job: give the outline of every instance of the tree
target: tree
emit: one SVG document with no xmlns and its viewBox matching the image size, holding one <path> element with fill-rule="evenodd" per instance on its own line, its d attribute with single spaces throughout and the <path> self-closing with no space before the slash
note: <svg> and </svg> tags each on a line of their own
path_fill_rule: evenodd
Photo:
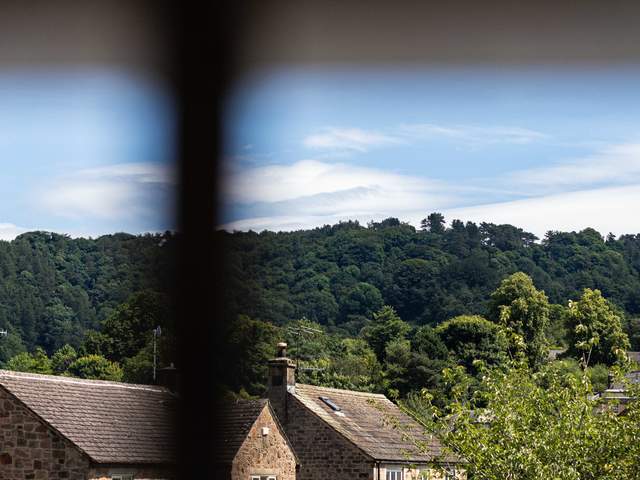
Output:
<svg viewBox="0 0 640 480">
<path fill-rule="evenodd" d="M 426 218 L 421 221 L 421 230 L 425 231 L 429 231 L 431 233 L 440 234 L 444 233 L 445 229 L 445 217 L 441 213 L 433 212 Z"/>
<path fill-rule="evenodd" d="M 347 319 L 350 315 L 357 315 L 370 318 L 374 312 L 378 311 L 383 305 L 383 299 L 379 290 L 374 286 L 368 283 L 360 282 L 355 285 L 347 292 L 345 297 L 341 303 L 341 311 L 343 318 Z"/>
<path fill-rule="evenodd" d="M 344 338 L 338 342 L 336 354 L 332 363 L 331 369 L 341 376 L 348 380 L 353 389 L 368 391 L 380 390 L 382 381 L 382 368 L 370 346 L 363 339 L 355 338 Z"/>
<path fill-rule="evenodd" d="M 143 291 L 133 295 L 123 304 L 118 307 L 103 323 L 102 330 L 108 341 L 107 345 L 102 345 L 104 355 L 114 361 L 119 361 L 137 354 L 151 339 L 153 329 L 160 325 L 165 331 L 165 335 L 170 333 L 165 330 L 171 326 L 171 306 L 167 297 L 157 292 L 149 291 Z"/>
<path fill-rule="evenodd" d="M 20 353 L 12 358 L 7 362 L 6 367 L 9 370 L 36 373 L 45 374 L 49 374 L 53 373 L 52 370 L 51 362 L 46 353 L 41 347 L 37 347 L 32 354 L 25 352 Z"/>
<path fill-rule="evenodd" d="M 403 395 L 410 391 L 419 391 L 426 388 L 432 396 L 434 404 L 443 407 L 448 401 L 442 374 L 444 370 L 452 366 L 446 347 L 431 327 L 421 327 L 412 341 L 412 351 L 406 369 Z M 415 337 L 424 337 L 418 339 Z"/>
<path fill-rule="evenodd" d="M 465 315 L 456 317 L 441 324 L 435 330 L 457 364 L 464 366 L 467 371 L 472 374 L 477 374 L 475 363 L 481 361 L 488 366 L 493 366 L 505 363 L 508 358 L 507 352 L 508 344 L 507 336 L 503 328 L 496 324 L 476 315 L 472 316 Z"/>
<path fill-rule="evenodd" d="M 397 338 L 386 343 L 385 351 L 385 373 L 389 381 L 389 388 L 388 393 L 392 397 L 396 397 L 401 393 L 406 395 L 407 389 L 407 371 L 411 358 L 411 346 L 410 341 L 402 338 Z"/>
<path fill-rule="evenodd" d="M 7 335 L 3 337 L 0 337 L 0 364 L 6 364 L 7 361 L 15 356 L 19 353 L 23 352 L 25 348 L 23 344 L 20 336 L 18 332 L 13 331 L 9 331 Z"/>
<path fill-rule="evenodd" d="M 88 355 L 79 358 L 70 364 L 66 373 L 71 376 L 87 379 L 118 381 L 122 380 L 123 373 L 121 368 L 118 363 L 110 361 L 104 357 L 97 355 Z"/>
<path fill-rule="evenodd" d="M 245 315 L 241 315 L 228 325 L 224 336 L 225 340 L 222 344 L 220 354 L 222 358 L 234 360 L 230 362 L 218 362 L 220 383 L 226 385 L 233 390 L 238 391 L 243 387 L 252 395 L 261 395 L 265 393 L 268 374 L 267 369 L 267 361 L 275 356 L 275 349 L 278 342 L 282 341 L 282 335 L 280 329 L 272 324 L 251 318 Z"/>
<path fill-rule="evenodd" d="M 628 338 L 622 329 L 622 320 L 613 307 L 602 295 L 599 290 L 585 289 L 579 301 L 569 303 L 568 321 L 569 325 L 569 344 L 568 355 L 581 360 L 585 366 L 596 363 L 603 363 L 609 365 L 625 363 L 626 351 L 630 346 Z"/>
<path fill-rule="evenodd" d="M 385 358 L 385 351 L 387 344 L 391 341 L 405 338 L 411 327 L 398 316 L 392 307 L 385 305 L 377 312 L 373 314 L 373 320 L 371 324 L 363 328 L 361 335 L 369 344 L 376 354 L 377 357 L 382 363 Z"/>
<path fill-rule="evenodd" d="M 123 374 L 122 378 L 125 382 L 141 384 L 153 384 L 153 350 L 150 344 L 142 349 L 135 356 L 124 359 L 122 366 Z"/>
<path fill-rule="evenodd" d="M 536 369 L 546 360 L 548 347 L 545 334 L 549 320 L 549 304 L 545 293 L 536 289 L 531 278 L 523 272 L 517 272 L 503 280 L 500 285 L 491 295 L 488 311 L 488 318 L 493 321 L 507 328 L 521 339 L 524 352 L 532 368 Z M 519 347 L 513 345 L 514 349 Z"/>
<path fill-rule="evenodd" d="M 568 480 L 627 480 L 636 479 L 640 464 L 640 445 L 632 440 L 640 434 L 640 407 L 636 392 L 633 399 L 626 406 L 625 415 L 618 415 L 614 406 L 594 397 L 589 378 L 584 374 L 577 378 L 550 370 L 534 373 L 526 367 L 519 365 L 505 371 L 496 369 L 485 372 L 480 395 L 476 395 L 471 402 L 455 401 L 444 411 L 433 407 L 429 396 L 414 397 L 404 406 L 410 406 L 429 431 L 439 437 L 446 447 L 445 452 L 452 452 L 465 459 L 469 477 L 489 480 L 550 478 Z"/>
<path fill-rule="evenodd" d="M 418 328 L 417 328 L 411 339 L 411 348 L 413 352 L 425 355 L 433 359 L 439 359 L 444 360 L 448 358 L 448 351 L 447 347 L 443 342 L 441 338 L 438 334 L 435 329 L 429 326 L 423 326 Z"/>
<path fill-rule="evenodd" d="M 59 375 L 67 371 L 69 367 L 78 357 L 76 350 L 68 344 L 66 344 L 56 351 L 51 358 L 51 365 L 54 373 Z"/>
<path fill-rule="evenodd" d="M 34 363 L 33 358 L 28 352 L 21 352 L 10 359 L 6 364 L 6 369 L 13 371 L 25 372 L 29 372 L 33 371 L 33 367 Z"/>
</svg>

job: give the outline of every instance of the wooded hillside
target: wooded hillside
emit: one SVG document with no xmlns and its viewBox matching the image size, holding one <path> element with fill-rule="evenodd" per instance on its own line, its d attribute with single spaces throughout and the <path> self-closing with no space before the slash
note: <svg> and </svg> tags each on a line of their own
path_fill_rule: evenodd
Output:
<svg viewBox="0 0 640 480">
<path fill-rule="evenodd" d="M 591 228 L 578 232 L 550 232 L 542 239 L 511 225 L 464 223 L 455 219 L 447 229 L 441 214 L 431 214 L 419 229 L 393 218 L 364 226 L 351 222 L 296 232 L 224 233 L 228 261 L 225 278 L 229 279 L 227 310 L 228 319 L 242 314 L 278 325 L 303 317 L 328 326 L 334 326 L 355 335 L 382 305 L 391 305 L 404 321 L 421 325 L 436 325 L 449 318 L 463 314 L 485 314 L 490 294 L 506 276 L 520 270 L 531 276 L 537 288 L 545 291 L 551 303 L 564 304 L 570 299 L 579 297 L 584 288 L 599 289 L 606 298 L 631 317 L 640 315 L 640 235 L 609 236 L 605 238 Z"/>
</svg>

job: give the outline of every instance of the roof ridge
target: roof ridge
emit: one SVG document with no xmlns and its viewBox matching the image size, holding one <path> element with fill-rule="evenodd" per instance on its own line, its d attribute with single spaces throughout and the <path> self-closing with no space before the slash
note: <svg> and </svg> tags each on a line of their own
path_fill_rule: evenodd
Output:
<svg viewBox="0 0 640 480">
<path fill-rule="evenodd" d="M 381 398 L 388 399 L 384 394 L 358 391 L 354 390 L 340 389 L 331 387 L 327 387 L 305 384 L 296 383 L 296 389 L 298 386 L 305 387 L 311 387 L 311 388 L 343 393 L 353 395 L 368 397 Z"/>
<path fill-rule="evenodd" d="M 171 393 L 164 387 L 151 385 L 135 384 L 131 384 L 120 382 L 92 379 L 85 379 L 70 377 L 42 374 L 27 372 L 18 372 L 4 369 L 0 369 L 0 384 L 2 378 L 15 378 L 39 381 L 46 381 L 60 383 L 84 385 L 89 385 L 120 388 L 134 390 L 152 391 L 159 393 Z"/>
</svg>

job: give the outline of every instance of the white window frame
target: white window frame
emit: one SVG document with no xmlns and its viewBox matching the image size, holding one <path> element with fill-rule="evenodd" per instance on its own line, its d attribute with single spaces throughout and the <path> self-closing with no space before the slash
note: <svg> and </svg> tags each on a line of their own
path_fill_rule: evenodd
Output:
<svg viewBox="0 0 640 480">
<path fill-rule="evenodd" d="M 119 473 L 117 474 L 111 474 L 110 476 L 111 480 L 134 480 L 134 474 L 132 473 Z"/>
<path fill-rule="evenodd" d="M 386 468 L 385 479 L 388 480 L 403 480 L 404 478 L 404 469 L 401 467 L 388 467 Z M 392 478 L 390 474 L 394 474 Z"/>
<path fill-rule="evenodd" d="M 277 476 L 275 475 L 250 475 L 250 480 L 277 480 Z"/>
</svg>

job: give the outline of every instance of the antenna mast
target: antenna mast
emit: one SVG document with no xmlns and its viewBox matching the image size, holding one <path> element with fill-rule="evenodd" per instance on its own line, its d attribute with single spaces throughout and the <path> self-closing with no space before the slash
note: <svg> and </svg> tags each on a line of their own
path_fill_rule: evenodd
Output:
<svg viewBox="0 0 640 480">
<path fill-rule="evenodd" d="M 322 334 L 323 331 L 308 326 L 302 325 L 295 326 L 288 326 L 287 331 L 291 334 L 297 337 L 301 337 L 298 342 L 294 342 L 293 349 L 295 353 L 296 370 L 300 370 L 299 363 L 299 359 L 300 355 L 296 347 L 297 345 L 299 349 L 300 344 L 306 339 L 308 335 L 313 335 Z M 316 368 L 305 368 L 302 370 L 323 370 Z M 307 320 L 304 316 L 301 320 Z"/>
</svg>

